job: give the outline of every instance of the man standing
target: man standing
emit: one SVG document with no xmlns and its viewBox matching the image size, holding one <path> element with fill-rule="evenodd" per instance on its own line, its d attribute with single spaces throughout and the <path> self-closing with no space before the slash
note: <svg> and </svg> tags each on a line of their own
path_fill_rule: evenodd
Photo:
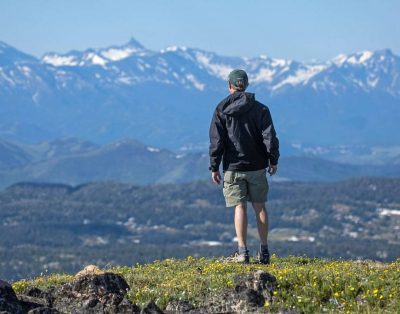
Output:
<svg viewBox="0 0 400 314">
<path fill-rule="evenodd" d="M 220 184 L 221 178 L 219 168 L 222 158 L 224 175 L 223 182 L 223 192 L 227 207 L 235 207 L 235 216 L 234 221 L 238 244 L 238 251 L 234 257 L 235 261 L 242 263 L 249 263 L 249 252 L 247 248 L 247 202 L 251 202 L 255 213 L 260 241 L 259 261 L 263 264 L 269 264 L 270 258 L 267 241 L 268 235 L 268 217 L 265 204 L 267 200 L 268 186 L 266 175 L 266 168 L 271 176 L 276 173 L 279 156 L 279 142 L 273 124 L 270 112 L 267 107 L 256 100 L 254 94 L 245 92 L 248 85 L 248 77 L 245 71 L 237 69 L 229 73 L 228 84 L 230 95 L 221 101 L 216 108 L 210 126 L 210 169 L 212 173 L 212 179 L 215 184 Z"/>
</svg>

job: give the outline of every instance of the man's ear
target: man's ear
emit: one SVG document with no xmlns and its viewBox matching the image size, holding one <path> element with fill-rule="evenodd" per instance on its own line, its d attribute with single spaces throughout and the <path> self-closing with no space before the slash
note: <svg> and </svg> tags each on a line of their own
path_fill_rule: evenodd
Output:
<svg viewBox="0 0 400 314">
<path fill-rule="evenodd" d="M 228 81 L 228 88 L 231 95 L 234 91 L 234 89 L 231 83 Z"/>
</svg>

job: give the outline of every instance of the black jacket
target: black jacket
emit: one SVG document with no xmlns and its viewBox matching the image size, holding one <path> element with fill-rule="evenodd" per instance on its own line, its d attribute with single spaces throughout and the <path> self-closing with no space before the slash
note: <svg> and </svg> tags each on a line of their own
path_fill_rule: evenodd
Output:
<svg viewBox="0 0 400 314">
<path fill-rule="evenodd" d="M 210 159 L 210 170 L 217 171 L 223 156 L 223 170 L 250 171 L 259 170 L 267 168 L 269 164 L 273 165 L 277 165 L 279 157 L 279 142 L 273 124 L 270 112 L 268 108 L 259 102 L 255 100 L 254 94 L 243 92 L 235 92 L 227 97 L 219 103 L 215 110 L 211 123 L 209 132 L 210 140 L 210 147 L 209 151 Z"/>
</svg>

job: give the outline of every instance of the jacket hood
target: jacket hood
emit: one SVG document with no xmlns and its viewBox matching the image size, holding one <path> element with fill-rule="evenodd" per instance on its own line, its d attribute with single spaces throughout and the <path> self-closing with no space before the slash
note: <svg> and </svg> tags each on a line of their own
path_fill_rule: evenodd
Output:
<svg viewBox="0 0 400 314">
<path fill-rule="evenodd" d="M 221 102 L 221 110 L 224 114 L 228 115 L 237 116 L 242 114 L 248 111 L 253 107 L 255 100 L 255 96 L 253 93 L 239 92 L 235 92 L 230 95 Z"/>
</svg>

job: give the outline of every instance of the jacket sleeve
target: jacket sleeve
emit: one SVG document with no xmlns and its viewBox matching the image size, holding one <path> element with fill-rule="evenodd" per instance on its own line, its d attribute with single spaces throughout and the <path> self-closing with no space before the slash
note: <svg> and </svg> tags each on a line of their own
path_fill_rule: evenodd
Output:
<svg viewBox="0 0 400 314">
<path fill-rule="evenodd" d="M 263 143 L 265 147 L 271 165 L 277 165 L 280 154 L 279 151 L 279 141 L 276 135 L 276 131 L 275 131 L 271 115 L 269 109 L 265 108 L 263 112 L 262 119 L 262 128 L 261 126 L 262 131 Z"/>
<path fill-rule="evenodd" d="M 210 144 L 209 148 L 210 164 L 210 170 L 214 171 L 218 171 L 221 161 L 223 155 L 225 150 L 225 146 L 227 133 L 223 120 L 219 113 L 217 109 L 216 109 L 213 115 L 209 131 Z"/>
</svg>

